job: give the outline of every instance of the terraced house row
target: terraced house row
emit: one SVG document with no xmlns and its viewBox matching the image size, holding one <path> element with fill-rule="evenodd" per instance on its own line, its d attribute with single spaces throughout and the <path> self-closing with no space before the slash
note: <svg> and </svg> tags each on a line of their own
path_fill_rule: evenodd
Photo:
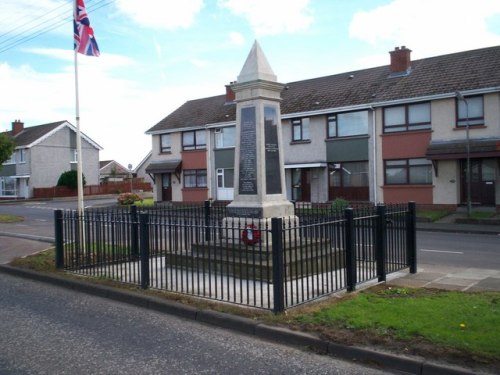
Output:
<svg viewBox="0 0 500 375">
<path fill-rule="evenodd" d="M 470 201 L 475 205 L 500 207 L 500 46 L 474 50 L 411 61 L 411 50 L 403 46 L 389 52 L 388 65 L 294 82 L 285 83 L 281 96 L 282 134 L 287 196 L 291 200 L 310 202 L 328 202 L 340 197 L 348 200 L 393 203 L 413 200 L 422 205 L 444 206 L 454 208 L 467 202 L 467 160 L 470 164 Z M 185 103 L 147 131 L 152 137 L 152 153 L 146 171 L 154 180 L 155 201 L 173 201 L 232 200 L 233 194 L 236 133 L 236 103 L 231 81 L 223 95 L 191 100 Z"/>
</svg>

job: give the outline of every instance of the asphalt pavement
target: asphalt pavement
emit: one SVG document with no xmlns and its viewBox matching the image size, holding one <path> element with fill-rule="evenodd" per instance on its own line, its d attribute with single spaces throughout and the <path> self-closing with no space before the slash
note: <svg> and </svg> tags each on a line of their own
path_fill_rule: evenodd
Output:
<svg viewBox="0 0 500 375">
<path fill-rule="evenodd" d="M 268 327 L 251 320 L 220 313 L 198 310 L 191 307 L 143 296 L 138 293 L 132 293 L 99 286 L 90 285 L 82 281 L 66 280 L 60 277 L 39 274 L 6 266 L 0 266 L 0 272 L 6 273 L 50 283 L 85 292 L 184 317 L 257 336 L 261 338 L 296 346 L 307 347 L 339 357 L 367 362 L 394 371 L 418 374 L 470 374 L 478 372 L 441 363 L 430 362 L 424 358 L 407 357 L 373 350 L 369 348 L 349 347 L 333 343 L 327 343 L 313 336 L 274 327 Z M 388 275 L 387 281 L 389 285 L 404 287 L 422 287 L 466 291 L 500 291 L 500 270 L 423 265 L 418 264 L 417 274 L 411 274 L 407 271 L 399 272 Z M 24 223 L 24 227 L 20 227 L 15 224 L 0 224 L 0 264 L 5 264 L 17 256 L 24 256 L 41 251 L 52 246 L 53 238 L 35 226 Z M 500 235 L 500 225 L 457 224 L 452 216 L 447 218 L 433 223 L 417 223 L 417 231 L 441 231 L 453 233 L 474 233 L 494 235 Z"/>
</svg>

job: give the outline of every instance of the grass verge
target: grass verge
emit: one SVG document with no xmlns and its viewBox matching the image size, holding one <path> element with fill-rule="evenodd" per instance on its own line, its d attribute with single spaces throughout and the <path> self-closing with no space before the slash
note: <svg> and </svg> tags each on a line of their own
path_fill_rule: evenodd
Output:
<svg viewBox="0 0 500 375">
<path fill-rule="evenodd" d="M 23 217 L 7 214 L 0 214 L 0 223 L 9 223 L 20 222 L 24 220 L 24 218 Z"/>
<path fill-rule="evenodd" d="M 500 360 L 500 337 L 496 327 L 500 327 L 500 292 L 485 292 L 469 293 L 416 288 L 394 288 L 379 286 L 356 294 L 333 304 L 328 304 L 317 309 L 294 313 L 287 317 L 287 322 L 293 326 L 322 333 L 328 335 L 329 331 L 340 328 L 348 330 L 355 330 L 366 335 L 385 337 L 408 343 L 414 340 L 441 347 L 449 348 L 467 355 L 489 360 Z"/>
<path fill-rule="evenodd" d="M 315 334 L 326 340 L 349 345 L 361 345 L 384 349 L 401 354 L 412 354 L 467 367 L 480 367 L 500 373 L 500 336 L 497 331 L 500 326 L 500 292 L 480 292 L 470 293 L 418 288 L 390 287 L 384 283 L 359 292 L 345 294 L 302 306 L 288 311 L 284 314 L 274 315 L 258 310 L 244 308 L 151 289 L 145 290 L 104 277 L 84 278 L 90 282 L 134 291 L 190 305 L 202 309 L 209 309 L 255 319 L 301 331 Z M 14 260 L 10 265 L 42 272 L 55 272 L 54 259 L 54 250 L 51 249 L 31 256 Z M 82 276 L 57 271 L 58 275 L 82 280 Z"/>
<path fill-rule="evenodd" d="M 434 222 L 435 221 L 449 215 L 451 212 L 447 210 L 417 210 L 416 214 L 417 218 L 419 218 Z"/>
</svg>

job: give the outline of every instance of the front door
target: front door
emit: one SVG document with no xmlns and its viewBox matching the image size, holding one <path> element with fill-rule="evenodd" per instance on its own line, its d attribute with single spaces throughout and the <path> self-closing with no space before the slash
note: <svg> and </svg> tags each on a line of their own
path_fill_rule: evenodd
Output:
<svg viewBox="0 0 500 375">
<path fill-rule="evenodd" d="M 162 201 L 172 201 L 172 196 L 171 177 L 171 173 L 164 173 L 166 174 L 162 174 Z"/>
<path fill-rule="evenodd" d="M 470 159 L 471 169 L 471 181 L 470 185 L 471 195 L 471 200 L 472 204 L 490 206 L 495 205 L 495 186 L 496 164 L 496 160 L 492 158 L 488 159 Z M 461 171 L 461 200 L 463 204 L 467 204 L 467 164 L 465 159 L 460 162 L 462 166 Z"/>
<path fill-rule="evenodd" d="M 297 168 L 292 170 L 292 200 L 296 201 L 311 202 L 311 172 L 309 168 Z"/>
</svg>

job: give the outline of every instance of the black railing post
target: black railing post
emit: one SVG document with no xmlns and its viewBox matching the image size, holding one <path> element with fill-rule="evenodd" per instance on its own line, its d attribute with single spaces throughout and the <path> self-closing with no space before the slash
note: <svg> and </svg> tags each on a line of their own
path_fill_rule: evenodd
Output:
<svg viewBox="0 0 500 375">
<path fill-rule="evenodd" d="M 408 202 L 407 223 L 407 234 L 406 232 L 407 239 L 407 258 L 410 271 L 413 274 L 417 272 L 417 262 L 416 239 L 416 203 L 413 201 Z"/>
<path fill-rule="evenodd" d="M 345 220 L 346 218 L 345 227 L 345 234 L 346 268 L 346 283 L 347 291 L 354 291 L 356 287 L 357 276 L 356 273 L 356 264 L 355 241 L 354 219 L 353 208 L 347 208 L 344 210 Z"/>
<path fill-rule="evenodd" d="M 145 213 L 139 213 L 140 245 L 140 251 L 141 273 L 141 289 L 147 289 L 150 283 L 149 264 L 149 215 Z"/>
<path fill-rule="evenodd" d="M 130 208 L 131 235 L 131 255 L 133 259 L 137 259 L 139 256 L 139 227 L 137 210 L 137 206 L 135 205 L 131 205 Z"/>
<path fill-rule="evenodd" d="M 62 210 L 54 210 L 55 236 L 55 267 L 60 270 L 64 268 L 64 251 L 63 228 L 63 214 Z"/>
<path fill-rule="evenodd" d="M 273 309 L 274 313 L 280 313 L 285 310 L 284 295 L 284 282 L 283 277 L 284 273 L 283 264 L 283 246 L 282 241 L 283 229 L 282 227 L 283 223 L 282 218 L 271 218 L 272 257 L 273 279 L 274 303 L 274 307 Z"/>
<path fill-rule="evenodd" d="M 387 234 L 386 217 L 386 206 L 383 204 L 378 204 L 376 208 L 376 213 L 377 217 L 376 222 L 376 250 L 377 274 L 379 282 L 386 281 L 386 263 L 385 265 L 386 257 L 386 238 Z"/>
<path fill-rule="evenodd" d="M 205 200 L 204 208 L 205 226 L 205 241 L 209 242 L 211 240 L 210 227 L 210 214 L 211 204 L 210 200 Z"/>
<path fill-rule="evenodd" d="M 74 239 L 75 243 L 74 248 L 75 253 L 74 256 L 76 260 L 75 263 L 77 267 L 80 267 L 83 257 L 81 256 L 82 252 L 81 231 L 81 219 L 79 214 L 78 211 L 74 211 L 74 217 L 73 215 L 74 225 Z"/>
</svg>

